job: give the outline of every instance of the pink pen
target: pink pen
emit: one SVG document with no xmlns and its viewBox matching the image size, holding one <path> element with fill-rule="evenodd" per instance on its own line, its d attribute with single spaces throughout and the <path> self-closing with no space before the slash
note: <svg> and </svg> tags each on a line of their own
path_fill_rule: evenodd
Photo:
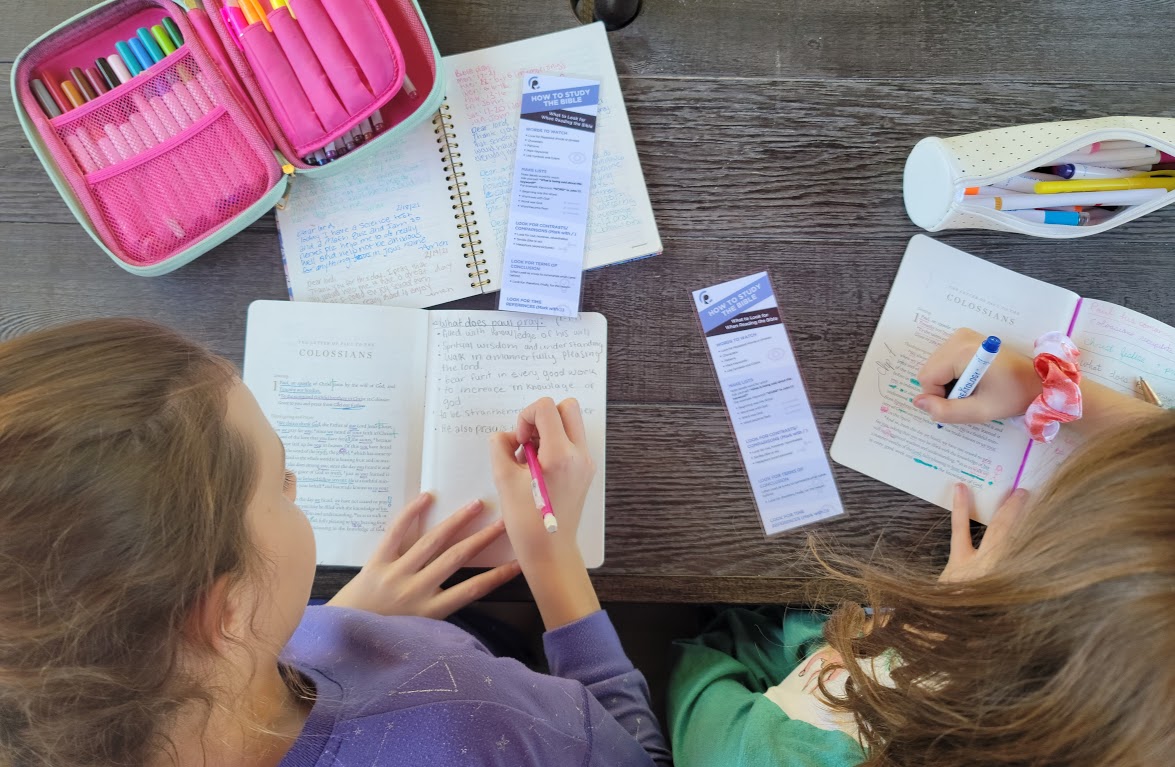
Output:
<svg viewBox="0 0 1175 767">
<path fill-rule="evenodd" d="M 528 442 L 523 446 L 527 462 L 532 478 L 531 487 L 536 507 L 542 514 L 544 526 L 548 533 L 553 533 L 557 531 L 558 525 L 552 508 L 536 450 L 532 443 Z"/>
</svg>

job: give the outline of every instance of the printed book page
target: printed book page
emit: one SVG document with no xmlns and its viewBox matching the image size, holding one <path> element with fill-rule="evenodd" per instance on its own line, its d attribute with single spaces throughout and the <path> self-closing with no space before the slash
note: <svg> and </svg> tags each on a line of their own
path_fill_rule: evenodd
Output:
<svg viewBox="0 0 1175 767">
<path fill-rule="evenodd" d="M 446 92 L 480 230 L 487 259 L 496 268 L 503 254 L 508 218 L 521 100 L 521 79 L 527 73 L 581 77 L 600 81 L 597 129 L 584 261 L 585 270 L 660 253 L 662 248 L 603 23 L 595 23 L 477 51 L 444 57 L 448 80 Z"/>
<path fill-rule="evenodd" d="M 491 510 L 469 530 L 480 528 L 497 518 L 497 492 L 493 484 L 488 442 L 491 433 L 515 430 L 519 411 L 539 398 L 549 396 L 558 401 L 571 396 L 579 400 L 596 470 L 576 538 L 587 567 L 599 567 L 604 559 L 604 470 L 605 460 L 607 324 L 604 315 L 584 312 L 577 320 L 493 311 L 429 311 L 428 381 L 421 488 L 435 493 L 436 501 L 423 529 L 434 526 L 462 505 L 477 498 L 485 499 Z M 504 537 L 474 560 L 471 566 L 493 566 L 514 558 Z"/>
<path fill-rule="evenodd" d="M 1144 378 L 1164 404 L 1175 403 L 1175 328 L 1124 307 L 1093 299 L 1082 299 L 1071 335 L 1081 354 L 1079 364 L 1084 378 L 1118 391 L 1142 399 L 1137 379 Z M 1062 426 L 1055 440 L 1046 444 L 1032 444 L 1019 485 L 1030 489 L 1039 488 L 1082 443 L 1081 437 L 1072 429 Z"/>
<path fill-rule="evenodd" d="M 277 210 L 277 220 L 290 300 L 358 304 L 380 304 L 422 308 L 474 294 L 453 212 L 444 160 L 439 153 L 434 123 L 430 118 L 399 140 L 369 153 L 365 161 L 332 176 L 318 179 L 296 176 L 284 209 Z"/>
<path fill-rule="evenodd" d="M 423 311 L 382 307 L 258 301 L 249 306 L 243 378 L 286 447 L 287 467 L 297 474 L 297 501 L 315 529 L 318 564 L 360 566 L 368 559 L 392 515 L 419 493 L 429 316 Z"/>
<path fill-rule="evenodd" d="M 938 505 L 949 508 L 954 484 L 961 481 L 974 488 L 978 519 L 985 524 L 1014 484 L 1030 439 L 1020 427 L 1006 421 L 938 427 L 929 416 L 913 407 L 912 399 L 922 391 L 917 373 L 931 353 L 959 327 L 970 327 L 985 335 L 997 335 L 1003 340 L 1002 353 L 1017 352 L 1031 356 L 1034 340 L 1045 331 L 1068 328 L 1079 298 L 1069 291 L 1013 272 L 919 234 L 910 241 L 830 452 L 835 461 Z"/>
</svg>

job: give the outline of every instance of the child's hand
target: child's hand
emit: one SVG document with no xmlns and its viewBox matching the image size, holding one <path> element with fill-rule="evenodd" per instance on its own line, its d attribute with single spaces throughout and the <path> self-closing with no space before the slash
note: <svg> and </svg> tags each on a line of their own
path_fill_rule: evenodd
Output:
<svg viewBox="0 0 1175 767">
<path fill-rule="evenodd" d="M 958 483 L 955 487 L 951 518 L 952 533 L 948 563 L 939 577 L 939 582 L 959 582 L 976 579 L 990 572 L 997 562 L 1001 550 L 1006 543 L 1009 532 L 1024 510 L 1029 493 L 1023 489 L 1017 489 L 1001 504 L 984 533 L 979 547 L 975 548 L 972 543 L 970 524 L 973 507 L 971 492 L 965 484 Z"/>
<path fill-rule="evenodd" d="M 461 540 L 453 541 L 457 533 L 484 509 L 480 500 L 467 504 L 424 535 L 405 551 L 403 545 L 408 531 L 432 504 L 432 496 L 426 492 L 407 505 L 389 526 L 374 553 L 358 574 L 331 599 L 327 604 L 366 610 L 383 615 L 409 615 L 441 619 L 479 599 L 518 575 L 520 569 L 517 561 L 502 565 L 443 590 L 441 584 L 502 534 L 505 526 L 499 521 Z"/>
<path fill-rule="evenodd" d="M 595 470 L 588 448 L 581 411 L 577 401 L 569 398 L 556 406 L 552 399 L 544 398 L 527 407 L 520 415 L 516 432 L 494 434 L 490 447 L 495 483 L 499 493 L 503 517 L 510 540 L 548 630 L 570 623 L 600 609 L 576 542 L 576 535 L 583 507 Z M 553 512 L 558 522 L 558 530 L 552 534 L 546 531 L 532 494 L 530 470 L 517 454 L 521 445 L 536 438 L 539 442 L 538 454 Z"/>
<path fill-rule="evenodd" d="M 914 405 L 927 413 L 938 423 L 976 423 L 1023 414 L 1029 405 L 1042 391 L 1041 382 L 1033 368 L 1031 359 L 1005 349 L 999 353 L 973 393 L 964 399 L 947 400 L 945 385 L 958 378 L 970 362 L 985 337 L 970 329 L 959 329 L 932 354 L 917 375 L 924 392 L 914 398 Z"/>
<path fill-rule="evenodd" d="M 557 406 L 551 398 L 544 398 L 529 406 L 520 413 L 516 432 L 495 434 L 490 442 L 495 485 L 498 489 L 510 541 L 525 570 L 528 563 L 551 560 L 565 555 L 567 550 L 576 548 L 576 533 L 584 504 L 595 470 L 588 448 L 583 420 L 578 401 L 565 399 Z M 525 460 L 516 457 L 521 444 L 538 438 L 538 456 L 558 526 L 557 532 L 548 534 L 542 523 L 542 516 L 536 507 L 531 487 L 531 475 Z"/>
</svg>

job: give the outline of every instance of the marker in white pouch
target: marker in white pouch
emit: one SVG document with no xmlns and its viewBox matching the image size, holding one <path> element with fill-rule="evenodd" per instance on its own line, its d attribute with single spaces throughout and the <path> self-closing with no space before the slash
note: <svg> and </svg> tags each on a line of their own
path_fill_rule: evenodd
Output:
<svg viewBox="0 0 1175 767">
<path fill-rule="evenodd" d="M 981 345 L 972 359 L 958 379 L 947 398 L 949 400 L 963 399 L 971 395 L 995 358 L 1000 348 L 1001 340 L 994 336 L 989 336 Z M 936 424 L 939 429 L 943 428 L 943 424 Z"/>
</svg>

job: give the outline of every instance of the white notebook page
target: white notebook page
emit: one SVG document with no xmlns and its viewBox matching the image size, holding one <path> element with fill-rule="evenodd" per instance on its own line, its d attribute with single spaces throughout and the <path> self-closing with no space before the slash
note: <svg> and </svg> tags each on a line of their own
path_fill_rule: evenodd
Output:
<svg viewBox="0 0 1175 767">
<path fill-rule="evenodd" d="M 419 492 L 428 327 L 426 312 L 395 308 L 258 301 L 249 306 L 244 379 L 286 447 L 287 467 L 297 474 L 297 501 L 315 530 L 318 564 L 361 566 L 373 550 L 392 515 Z"/>
<path fill-rule="evenodd" d="M 586 501 L 577 539 L 587 567 L 598 567 L 604 559 L 604 481 L 607 324 L 603 314 L 583 313 L 575 320 L 503 312 L 430 311 L 429 376 L 425 423 L 422 489 L 435 493 L 436 501 L 424 528 L 432 527 L 468 501 L 483 497 L 495 512 L 497 492 L 493 484 L 488 442 L 490 433 L 515 430 L 519 411 L 544 395 L 559 401 L 570 396 L 579 400 L 597 472 Z M 503 538 L 472 562 L 474 566 L 498 565 L 512 558 L 508 542 Z M 470 529 L 480 528 L 498 516 L 491 512 Z"/>
<path fill-rule="evenodd" d="M 447 97 L 453 116 L 453 121 L 486 254 L 497 273 L 505 239 L 521 98 L 521 78 L 528 72 L 584 77 L 600 81 L 600 98 L 584 264 L 585 270 L 658 253 L 662 248 L 603 23 L 596 23 L 472 52 L 444 57 L 447 76 Z"/>
<path fill-rule="evenodd" d="M 955 482 L 964 482 L 974 489 L 978 520 L 986 522 L 1013 485 L 1030 438 L 1023 429 L 1007 421 L 937 427 L 929 416 L 912 406 L 912 399 L 922 391 L 917 373 L 931 353 L 959 327 L 972 327 L 984 335 L 1000 336 L 1002 353 L 1032 354 L 1033 341 L 1045 331 L 1067 329 L 1079 297 L 1071 292 L 1008 270 L 918 234 L 910 241 L 830 451 L 833 460 L 931 502 L 949 508 Z"/>
</svg>

